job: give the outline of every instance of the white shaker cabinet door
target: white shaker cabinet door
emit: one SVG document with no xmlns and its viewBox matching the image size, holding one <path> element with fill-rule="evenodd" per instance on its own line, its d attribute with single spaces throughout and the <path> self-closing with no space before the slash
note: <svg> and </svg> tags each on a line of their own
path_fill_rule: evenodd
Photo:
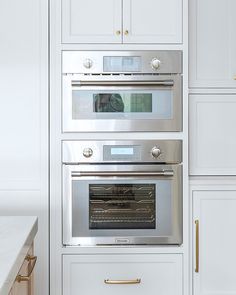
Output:
<svg viewBox="0 0 236 295">
<path fill-rule="evenodd" d="M 236 87 L 236 80 L 234 80 L 236 73 L 236 19 L 235 15 L 236 7 L 236 0 L 190 0 L 190 14 L 189 18 L 190 24 L 190 30 L 189 34 L 190 42 L 190 56 L 189 60 L 190 64 L 190 75 L 189 79 L 190 87 L 226 87 Z"/>
<path fill-rule="evenodd" d="M 236 223 L 236 191 L 230 190 L 225 190 L 214 191 L 210 190 L 198 191 L 193 191 L 193 208 L 194 212 L 193 227 L 193 254 L 194 259 L 193 268 L 193 285 L 194 295 L 236 295 L 236 274 L 235 270 L 236 258 L 236 237 L 235 233 Z M 197 257 L 197 253 L 199 253 L 199 258 Z"/>
<path fill-rule="evenodd" d="M 190 95 L 189 102 L 190 109 L 189 114 L 189 119 L 190 157 L 189 161 L 190 167 L 190 175 L 236 175 L 236 134 L 235 130 L 236 126 L 236 95 Z"/>
<path fill-rule="evenodd" d="M 103 295 L 142 295 L 147 294 L 170 295 L 182 295 L 182 254 L 167 254 L 121 255 L 107 255 L 63 255 L 63 295 L 90 295 L 94 294 Z"/>
<path fill-rule="evenodd" d="M 123 3 L 123 21 L 124 43 L 182 43 L 182 0 L 125 0 Z"/>
<path fill-rule="evenodd" d="M 122 37 L 122 30 L 121 26 L 122 22 L 122 1 L 120 0 L 72 0 L 62 0 L 62 43 L 121 43 Z"/>
</svg>

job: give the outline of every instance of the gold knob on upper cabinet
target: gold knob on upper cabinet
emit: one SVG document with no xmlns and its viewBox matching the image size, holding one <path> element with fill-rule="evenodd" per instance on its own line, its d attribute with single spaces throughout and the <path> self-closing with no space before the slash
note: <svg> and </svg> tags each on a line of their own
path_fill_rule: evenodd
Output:
<svg viewBox="0 0 236 295">
<path fill-rule="evenodd" d="M 236 75 L 232 78 L 235 80 L 236 80 Z"/>
<path fill-rule="evenodd" d="M 119 30 L 118 31 L 117 29 L 116 34 L 118 37 L 121 33 L 121 31 Z"/>
<path fill-rule="evenodd" d="M 129 31 L 127 30 L 125 30 L 124 35 L 126 35 L 126 37 L 129 33 Z"/>
</svg>

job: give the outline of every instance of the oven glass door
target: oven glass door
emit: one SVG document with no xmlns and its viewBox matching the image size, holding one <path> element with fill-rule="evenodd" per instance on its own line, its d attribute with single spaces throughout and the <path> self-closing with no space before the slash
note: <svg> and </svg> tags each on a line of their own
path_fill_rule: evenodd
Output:
<svg viewBox="0 0 236 295">
<path fill-rule="evenodd" d="M 122 182 L 118 183 L 95 183 L 89 184 L 89 230 L 99 230 L 103 229 L 107 230 L 112 229 L 119 229 L 123 230 L 132 229 L 156 229 L 156 183 L 132 183 L 132 181 L 129 183 Z M 73 180 L 73 192 L 78 191 L 78 184 Z M 75 235 L 79 235 L 79 230 L 77 233 L 77 227 L 75 227 Z"/>
<path fill-rule="evenodd" d="M 83 88 L 81 89 L 76 89 L 72 91 L 72 120 L 87 119 L 97 120 L 106 119 L 145 119 L 149 118 L 160 119 L 171 119 L 173 115 L 173 97 L 171 89 L 160 89 L 155 88 L 143 89 L 116 89 L 112 88 L 108 89 L 104 87 L 100 89 L 95 88 L 87 90 Z"/>
<path fill-rule="evenodd" d="M 71 77 L 65 77 L 64 82 L 65 88 L 63 98 L 63 127 L 64 131 L 129 131 L 131 127 L 135 131 L 142 131 L 142 127 L 147 131 L 153 128 L 153 121 L 159 122 L 155 128 L 160 131 L 165 130 L 169 132 L 171 128 L 180 129 L 181 107 L 180 81 L 176 78 L 171 77 L 171 79 L 167 78 L 157 81 L 80 81 L 73 81 Z M 112 124 L 107 125 L 108 121 Z"/>
<path fill-rule="evenodd" d="M 72 245 L 117 244 L 121 243 L 136 244 L 146 244 L 179 243 L 181 239 L 179 235 L 180 231 L 181 201 L 181 186 L 177 180 L 181 182 L 180 175 L 180 167 L 174 168 L 175 176 L 157 177 L 147 177 L 143 176 L 135 177 L 100 177 L 78 176 L 79 174 L 72 171 L 67 166 L 67 175 L 70 180 L 65 187 L 64 194 L 64 244 Z M 70 200 L 66 199 L 70 190 Z"/>
</svg>

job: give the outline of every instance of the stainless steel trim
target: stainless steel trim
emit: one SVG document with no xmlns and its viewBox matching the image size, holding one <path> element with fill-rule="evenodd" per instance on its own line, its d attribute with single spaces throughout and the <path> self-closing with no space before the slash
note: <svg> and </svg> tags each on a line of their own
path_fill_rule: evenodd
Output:
<svg viewBox="0 0 236 295">
<path fill-rule="evenodd" d="M 161 80 L 153 81 L 133 81 L 135 80 L 127 81 L 103 81 L 99 80 L 93 81 L 84 81 L 86 80 L 80 81 L 76 81 L 72 80 L 71 83 L 72 87 L 81 86 L 130 86 L 134 87 L 151 86 L 174 86 L 174 81 L 172 80 L 167 80 L 159 81 Z"/>
<path fill-rule="evenodd" d="M 170 163 L 168 164 L 181 163 L 182 161 L 182 140 L 117 140 L 105 141 L 101 140 L 93 141 L 77 141 L 63 141 L 62 146 L 62 161 L 64 164 L 89 163 L 115 163 L 119 162 L 126 163 L 144 163 L 148 164 L 155 163 Z M 108 160 L 104 159 L 104 146 L 140 146 L 140 158 L 132 160 L 133 159 L 121 159 L 120 161 L 117 159 L 111 160 L 113 159 Z M 158 147 L 162 153 L 156 158 L 152 156 L 152 151 L 154 147 Z M 93 154 L 89 157 L 84 157 L 83 152 L 89 148 Z M 154 171 L 160 169 L 160 167 L 154 167 Z M 146 171 L 150 171 L 151 167 L 147 167 Z M 123 171 L 127 171 L 127 167 L 124 167 Z M 112 167 L 107 165 L 107 167 Z M 138 169 L 143 169 L 139 167 Z M 120 167 L 116 169 L 120 169 Z"/>
<path fill-rule="evenodd" d="M 171 191 L 173 192 L 172 207 L 172 230 L 169 234 L 158 236 L 158 234 L 155 236 L 142 236 L 142 231 L 139 231 L 139 235 L 129 236 L 124 231 L 123 235 L 116 235 L 112 234 L 94 237 L 81 237 L 72 236 L 72 173 L 83 171 L 102 171 L 104 165 L 85 165 L 63 165 L 63 244 L 66 246 L 76 246 L 113 245 L 166 245 L 170 244 L 174 245 L 178 245 L 182 244 L 182 229 L 183 225 L 182 210 L 182 196 L 183 192 L 182 183 L 182 165 L 158 165 L 158 169 L 162 170 L 165 169 L 174 171 L 174 176 L 170 179 L 171 183 Z M 105 165 L 109 166 L 111 171 L 124 171 L 125 168 L 128 171 L 153 171 L 157 170 L 157 165 Z M 149 180 L 155 180 L 162 179 L 161 176 L 149 176 Z M 99 176 L 86 178 L 84 179 L 96 181 L 100 180 Z M 114 176 L 114 183 L 118 179 Z M 133 180 L 136 178 L 129 177 Z"/>
<path fill-rule="evenodd" d="M 133 172 L 121 171 L 113 171 L 115 172 L 107 171 L 97 171 L 89 172 L 85 171 L 81 172 L 80 171 L 74 172 L 72 172 L 71 176 L 74 177 L 84 177 L 88 176 L 111 177 L 121 177 L 125 176 L 132 177 L 130 176 L 138 177 L 145 176 L 143 177 L 154 176 L 162 176 L 167 177 L 174 176 L 174 171 L 172 170 L 170 171 L 158 171 L 150 172 L 146 171 L 140 172 L 131 171 Z"/>
<path fill-rule="evenodd" d="M 108 51 L 80 51 L 76 50 L 72 51 L 67 50 L 62 52 L 62 71 L 64 74 L 73 73 L 71 74 L 80 73 L 98 74 L 103 73 L 104 64 L 103 66 L 103 56 L 110 56 L 129 57 L 133 56 L 137 57 L 141 57 L 141 62 L 140 71 L 135 71 L 141 73 L 182 73 L 182 51 L 178 50 L 147 50 L 123 51 L 125 50 L 115 51 L 112 50 Z M 158 59 L 161 63 L 159 69 L 152 68 L 151 63 L 154 58 Z M 91 59 L 94 65 L 90 68 L 85 68 L 83 63 L 87 58 Z"/>
<path fill-rule="evenodd" d="M 104 132 L 134 132 L 169 131 L 182 131 L 182 76 L 178 75 L 148 75 L 144 76 L 140 75 L 106 75 L 102 77 L 104 85 L 98 84 L 101 79 L 101 75 L 83 75 L 76 74 L 72 75 L 63 75 L 63 95 L 62 118 L 62 127 L 64 132 L 91 132 L 95 131 Z M 82 90 L 86 87 L 86 91 L 103 91 L 105 86 L 107 90 L 112 91 L 121 90 L 122 86 L 126 90 L 136 91 L 141 90 L 149 90 L 166 89 L 171 88 L 173 100 L 172 101 L 173 106 L 171 119 L 153 118 L 137 119 L 127 116 L 120 118 L 113 114 L 117 117 L 107 119 L 105 118 L 93 119 L 89 118 L 76 119 L 72 119 L 72 90 Z M 174 85 L 163 85 L 163 81 L 174 83 Z M 89 83 L 86 86 L 83 82 Z M 145 83 L 142 85 L 139 83 Z"/>
<path fill-rule="evenodd" d="M 174 131 L 182 131 L 182 52 L 173 50 L 147 51 L 63 51 L 62 56 L 62 71 L 63 87 L 62 126 L 63 132 L 131 132 Z M 98 91 L 104 90 L 115 91 L 121 90 L 122 86 L 126 90 L 134 90 L 138 91 L 143 90 L 168 89 L 169 86 L 172 96 L 172 116 L 167 118 L 157 117 L 153 112 L 151 119 L 147 116 L 140 117 L 140 115 L 123 113 L 101 114 L 94 114 L 92 108 L 92 104 L 90 104 L 91 110 L 84 116 L 80 114 L 73 119 L 71 110 L 73 102 L 72 93 L 75 90 Z M 125 57 L 140 57 L 140 67 L 133 71 L 104 72 L 104 56 Z M 156 60 L 160 61 L 159 67 L 155 67 L 152 63 Z"/>
</svg>

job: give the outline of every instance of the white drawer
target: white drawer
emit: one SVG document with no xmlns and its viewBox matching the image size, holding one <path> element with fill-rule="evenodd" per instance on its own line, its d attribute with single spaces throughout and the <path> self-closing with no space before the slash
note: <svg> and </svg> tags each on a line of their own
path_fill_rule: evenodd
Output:
<svg viewBox="0 0 236 295">
<path fill-rule="evenodd" d="M 143 295 L 147 294 L 170 295 L 182 295 L 182 254 L 150 254 L 139 255 L 133 254 L 131 255 L 63 255 L 63 295 L 90 295 L 94 294 L 103 295 Z M 130 284 L 106 284 L 103 280 L 115 280 L 134 281 L 141 278 L 140 283 Z"/>
</svg>

